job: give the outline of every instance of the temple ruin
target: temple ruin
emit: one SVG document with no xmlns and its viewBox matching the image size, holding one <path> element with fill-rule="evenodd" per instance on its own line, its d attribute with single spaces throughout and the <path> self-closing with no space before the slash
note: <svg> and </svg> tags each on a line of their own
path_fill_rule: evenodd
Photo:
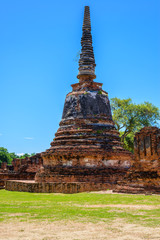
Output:
<svg viewBox="0 0 160 240">
<path fill-rule="evenodd" d="M 115 127 L 112 118 L 110 103 L 107 92 L 102 89 L 102 83 L 93 82 L 96 77 L 95 72 L 95 62 L 92 41 L 90 15 L 89 7 L 87 5 L 84 12 L 84 19 L 83 23 L 81 45 L 82 47 L 79 62 L 79 72 L 77 77 L 80 83 L 72 84 L 72 92 L 67 94 L 65 101 L 63 113 L 59 128 L 51 145 L 51 148 L 42 153 L 43 163 L 44 168 L 37 172 L 35 180 L 38 182 L 95 182 L 100 183 L 115 182 L 116 178 L 120 178 L 120 172 L 124 172 L 129 168 L 132 157 L 131 153 L 123 149 L 118 132 Z M 111 174 L 109 174 L 111 168 Z"/>
<path fill-rule="evenodd" d="M 0 170 L 0 188 L 4 188 L 4 184 L 6 180 L 34 180 L 36 172 L 41 168 L 43 164 L 43 160 L 40 153 L 38 153 L 33 156 L 24 158 L 25 159 L 18 159 L 20 158 L 15 159 L 12 161 L 12 165 L 7 165 L 7 163 L 6 162 L 2 163 Z"/>
<path fill-rule="evenodd" d="M 84 13 L 81 44 L 82 47 L 79 62 L 78 83 L 72 84 L 72 90 L 66 97 L 61 122 L 49 149 L 42 153 L 38 156 L 39 162 L 32 164 L 27 160 L 30 167 L 26 167 L 25 171 L 31 169 L 35 177 L 35 181 L 25 182 L 27 181 L 6 181 L 6 189 L 9 190 L 39 192 L 59 192 L 70 193 L 87 191 L 111 189 L 121 192 L 152 192 L 153 187 L 156 187 L 155 193 L 160 193 L 160 188 L 159 186 L 160 180 L 159 176 L 160 172 L 160 129 L 151 127 L 142 129 L 135 137 L 135 155 L 124 149 L 120 140 L 119 133 L 116 129 L 112 117 L 110 103 L 108 93 L 102 89 L 102 84 L 94 81 L 96 77 L 95 72 L 96 67 L 92 43 L 90 13 L 90 9 L 86 5 Z M 19 161 L 13 163 L 15 169 Z M 23 168 L 17 167 L 17 171 Z"/>
</svg>

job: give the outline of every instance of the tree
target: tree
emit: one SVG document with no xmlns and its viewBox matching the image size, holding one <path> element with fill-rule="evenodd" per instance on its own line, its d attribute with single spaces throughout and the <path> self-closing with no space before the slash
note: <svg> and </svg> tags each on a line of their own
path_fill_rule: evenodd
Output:
<svg viewBox="0 0 160 240">
<path fill-rule="evenodd" d="M 2 162 L 6 162 L 7 164 L 11 164 L 12 159 L 7 149 L 2 147 L 0 147 L 0 166 Z"/>
<path fill-rule="evenodd" d="M 18 156 L 15 152 L 9 153 L 7 149 L 3 147 L 0 147 L 0 166 L 1 168 L 1 164 L 2 162 L 6 162 L 7 164 L 11 164 L 12 160 L 16 158 L 23 159 L 27 157 L 30 157 L 35 155 L 35 153 L 30 154 L 26 153 L 21 156 Z"/>
<path fill-rule="evenodd" d="M 11 152 L 13 153 L 10 153 L 10 158 L 11 156 L 12 160 L 16 158 L 19 158 L 18 154 L 17 156 L 15 152 Z"/>
<path fill-rule="evenodd" d="M 145 102 L 141 104 L 134 104 L 131 99 L 131 98 L 126 99 L 112 98 L 111 101 L 111 106 L 113 114 L 113 119 L 115 123 L 115 125 L 118 131 L 120 131 L 121 140 L 123 143 L 125 148 L 131 151 L 133 151 L 133 146 L 134 134 L 142 128 L 146 126 L 157 126 L 158 124 L 158 120 L 160 120 L 160 113 L 158 107 L 154 106 L 154 105 L 148 102 Z"/>
<path fill-rule="evenodd" d="M 123 147 L 133 153 L 134 151 L 134 138 L 135 134 L 134 133 L 130 133 L 124 138 Z M 122 133 L 124 132 L 120 131 L 120 137 L 124 134 Z"/>
<path fill-rule="evenodd" d="M 31 155 L 27 153 L 24 154 L 18 158 L 23 159 L 27 157 L 30 157 Z"/>
<path fill-rule="evenodd" d="M 36 155 L 36 153 L 31 153 L 30 156 L 32 156 Z"/>
</svg>

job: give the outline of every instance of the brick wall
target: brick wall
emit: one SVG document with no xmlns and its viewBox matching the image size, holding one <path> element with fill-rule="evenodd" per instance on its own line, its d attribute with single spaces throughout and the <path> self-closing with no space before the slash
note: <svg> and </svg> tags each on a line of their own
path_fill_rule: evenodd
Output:
<svg viewBox="0 0 160 240">
<path fill-rule="evenodd" d="M 108 184 L 104 184 L 98 183 L 100 184 L 90 183 L 83 183 L 85 182 L 79 183 L 53 183 L 42 183 L 28 182 L 20 181 L 22 182 L 14 181 L 6 181 L 5 184 L 5 189 L 11 191 L 20 191 L 27 192 L 46 193 L 76 193 L 90 191 L 94 191 L 111 189 L 111 186 Z"/>
</svg>

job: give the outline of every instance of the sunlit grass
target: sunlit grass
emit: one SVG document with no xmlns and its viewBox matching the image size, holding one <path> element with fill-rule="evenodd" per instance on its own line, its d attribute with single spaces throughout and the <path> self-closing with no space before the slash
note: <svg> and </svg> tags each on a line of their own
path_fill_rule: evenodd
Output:
<svg viewBox="0 0 160 240">
<path fill-rule="evenodd" d="M 90 193 L 68 194 L 54 194 L 32 193 L 16 192 L 12 192 L 1 190 L 0 193 L 0 221 L 8 221 L 12 220 L 25 221 L 41 221 L 72 220 L 87 222 L 93 222 L 102 221 L 107 222 L 118 219 L 121 219 L 127 222 L 134 223 L 138 223 L 143 225 L 156 226 L 160 225 L 160 196 L 155 195 L 151 196 L 140 195 L 118 194 L 106 194 Z M 136 208 L 130 208 L 126 205 L 141 205 L 142 207 Z M 152 205 L 153 209 L 143 209 L 143 205 L 148 206 L 148 207 Z M 116 205 L 122 205 L 117 207 Z"/>
</svg>

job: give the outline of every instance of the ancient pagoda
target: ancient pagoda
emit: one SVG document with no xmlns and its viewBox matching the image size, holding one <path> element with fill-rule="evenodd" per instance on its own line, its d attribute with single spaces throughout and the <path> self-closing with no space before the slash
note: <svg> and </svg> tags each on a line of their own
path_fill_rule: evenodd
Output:
<svg viewBox="0 0 160 240">
<path fill-rule="evenodd" d="M 110 103 L 107 92 L 102 89 L 102 84 L 94 81 L 96 77 L 95 72 L 96 65 L 92 43 L 90 12 L 89 7 L 85 5 L 81 44 L 82 47 L 79 62 L 78 83 L 72 85 L 72 91 L 66 95 L 62 118 L 57 131 L 49 149 L 42 153 L 43 163 L 43 167 L 36 175 L 36 182 L 86 182 L 103 183 L 107 182 L 112 183 L 117 181 L 130 166 L 132 155 L 129 151 L 124 150 L 120 141 L 119 133 L 116 129 L 112 117 Z"/>
</svg>

